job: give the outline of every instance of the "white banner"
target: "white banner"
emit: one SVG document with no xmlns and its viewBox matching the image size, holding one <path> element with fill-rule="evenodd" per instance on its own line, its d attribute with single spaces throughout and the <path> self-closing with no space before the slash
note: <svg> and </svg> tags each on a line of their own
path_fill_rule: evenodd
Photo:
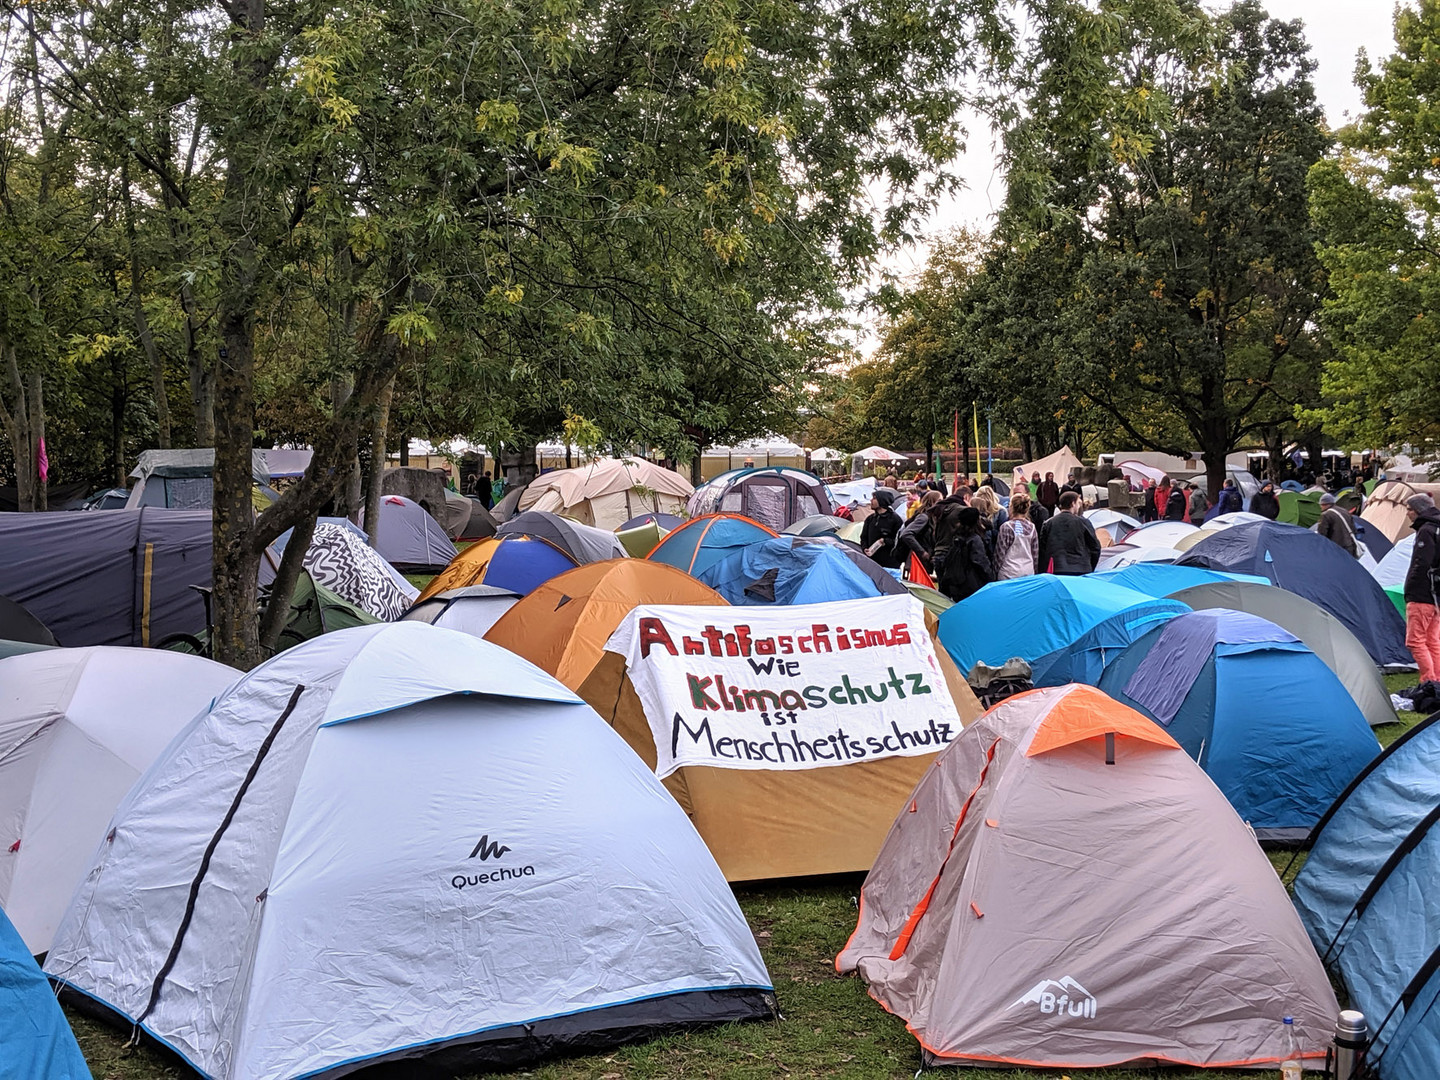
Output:
<svg viewBox="0 0 1440 1080">
<path fill-rule="evenodd" d="M 922 603 L 911 596 L 889 596 L 825 604 L 778 607 L 640 606 L 608 640 L 605 648 L 626 658 L 628 675 L 641 701 L 655 741 L 659 778 L 685 766 L 785 770 L 843 765 L 897 756 L 923 755 L 942 750 L 962 727 L 925 626 Z"/>
</svg>

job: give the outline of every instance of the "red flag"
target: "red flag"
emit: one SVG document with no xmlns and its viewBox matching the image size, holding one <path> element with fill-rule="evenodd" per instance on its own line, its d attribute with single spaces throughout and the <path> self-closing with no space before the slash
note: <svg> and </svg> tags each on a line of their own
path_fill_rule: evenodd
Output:
<svg viewBox="0 0 1440 1080">
<path fill-rule="evenodd" d="M 36 465 L 38 478 L 41 484 L 46 484 L 48 481 L 49 462 L 43 435 L 38 443 L 36 457 Z"/>
<path fill-rule="evenodd" d="M 909 580 L 914 583 L 935 589 L 935 582 L 918 557 L 912 553 L 910 557 L 909 572 Z"/>
</svg>

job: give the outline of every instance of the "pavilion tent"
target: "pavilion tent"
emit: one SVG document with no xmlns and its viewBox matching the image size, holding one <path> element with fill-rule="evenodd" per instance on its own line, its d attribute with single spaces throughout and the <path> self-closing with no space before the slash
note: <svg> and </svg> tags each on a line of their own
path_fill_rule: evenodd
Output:
<svg viewBox="0 0 1440 1080">
<path fill-rule="evenodd" d="M 505 521 L 496 530 L 496 536 L 523 535 L 545 539 L 566 552 L 580 565 L 626 557 L 627 553 L 616 533 L 585 525 L 544 510 L 526 510 Z"/>
<path fill-rule="evenodd" d="M 457 630 L 483 638 L 493 625 L 521 599 L 520 595 L 510 590 L 482 584 L 449 590 L 435 595 L 418 603 L 400 618 L 407 621 L 420 621 L 445 628 Z"/>
<path fill-rule="evenodd" d="M 1373 727 L 1397 722 L 1383 678 L 1363 644 L 1340 620 L 1320 606 L 1295 593 L 1270 585 L 1235 579 L 1183 587 L 1167 595 L 1194 610 L 1225 609 L 1246 612 L 1276 624 L 1297 637 L 1335 673 Z"/>
<path fill-rule="evenodd" d="M 177 737 L 121 804 L 57 935 L 45 966 L 51 977 L 167 1047 L 202 1075 L 216 1078 L 337 1077 L 376 1065 L 404 1075 L 510 1069 L 545 1056 L 721 1022 L 775 1017 L 771 981 L 735 898 L 683 814 L 631 752 L 572 692 L 518 657 L 467 634 L 401 621 L 331 634 L 279 655 L 248 674 Z"/>
<path fill-rule="evenodd" d="M 0 640 L 51 646 L 60 644 L 45 625 L 20 604 L 0 595 Z"/>
<path fill-rule="evenodd" d="M 1239 525 L 1208 537 L 1178 559 L 1179 564 L 1267 577 L 1275 584 L 1312 601 L 1336 616 L 1363 644 L 1377 666 L 1413 667 L 1414 661 L 1404 643 L 1405 625 L 1381 587 L 1351 555 L 1325 538 L 1297 526 L 1268 521 Z"/>
<path fill-rule="evenodd" d="M 695 575 L 699 580 L 719 592 L 731 605 L 787 605 L 820 603 L 906 593 L 903 584 L 862 552 L 832 536 L 811 537 L 784 535 L 749 545 Z"/>
<path fill-rule="evenodd" d="M 1043 482 L 1046 472 L 1053 472 L 1057 484 L 1064 484 L 1071 475 L 1072 470 L 1083 469 L 1084 464 L 1067 445 L 1045 457 L 1023 464 L 1017 468 L 1023 470 L 1028 481 L 1038 471 Z"/>
<path fill-rule="evenodd" d="M 0 1076 L 22 1080 L 91 1080 L 92 1074 L 48 982 L 4 912 L 0 909 Z"/>
<path fill-rule="evenodd" d="M 586 525 L 611 531 L 637 515 L 647 513 L 679 513 L 694 490 L 689 481 L 675 472 L 639 458 L 631 457 L 622 459 L 600 459 L 579 467 L 545 473 L 530 483 L 517 503 L 518 511 L 539 510 L 566 515 Z"/>
<path fill-rule="evenodd" d="M 1281 1015 L 1295 1015 L 1304 1054 L 1317 1068 L 1329 1043 L 1339 1006 L 1276 873 L 1248 830 L 1211 781 L 1161 727 L 1089 686 L 1073 685 L 1015 694 L 967 727 L 905 798 L 861 891 L 857 927 L 835 962 L 840 973 L 858 973 L 881 1006 L 902 1019 L 921 1045 L 923 1063 L 1065 1069 L 1155 1065 L 1276 1067 L 1284 1054 Z"/>
<path fill-rule="evenodd" d="M 1034 686 L 1049 686 L 1075 681 L 1097 684 L 1106 664 L 1153 626 L 1190 611 L 1181 603 L 1149 596 L 1087 576 L 1062 576 L 1043 574 L 989 583 L 940 616 L 940 640 L 962 673 L 968 674 L 978 662 L 997 667 L 1016 656 L 1031 665 Z"/>
<path fill-rule="evenodd" d="M 1182 615 L 1148 632 L 1107 665 L 1099 689 L 1157 721 L 1205 770 L 1261 840 L 1303 840 L 1333 801 L 1381 749 L 1360 709 L 1333 672 L 1295 636 L 1258 616 L 1216 608 Z"/>
<path fill-rule="evenodd" d="M 372 529 L 375 549 L 386 561 L 399 570 L 413 572 L 435 572 L 447 565 L 456 556 L 456 548 L 439 523 L 418 502 L 399 495 L 385 495 L 381 497 L 378 528 Z"/>
<path fill-rule="evenodd" d="M 691 606 L 727 606 L 722 596 L 685 572 L 663 563 L 628 559 L 586 565 L 551 578 L 510 609 L 486 634 L 486 639 L 522 656 L 577 693 L 603 657 L 606 642 L 634 608 L 643 604 L 677 604 Z"/>
<path fill-rule="evenodd" d="M 206 625 L 204 601 L 191 586 L 210 587 L 213 518 L 209 510 L 191 511 L 146 507 L 140 510 L 97 513 L 0 513 L 0 594 L 23 606 L 67 646 L 104 645 L 151 645 L 176 632 L 193 632 Z"/>
<path fill-rule="evenodd" d="M 44 650 L 0 660 L 0 795 L 0 903 L 33 954 L 46 953 L 65 907 L 84 875 L 114 811 L 129 790 L 175 735 L 242 673 L 204 658 L 162 650 L 101 647 Z"/>
<path fill-rule="evenodd" d="M 546 580 L 578 565 L 569 554 L 549 541 L 531 536 L 512 535 L 504 537 L 492 537 L 474 544 L 459 552 L 441 572 L 437 574 L 420 594 L 417 603 L 448 591 L 474 585 L 489 585 L 524 595 Z"/>
<path fill-rule="evenodd" d="M 662 781 L 690 818 L 730 882 L 865 871 L 871 865 L 895 812 L 933 761 L 933 754 L 884 758 L 841 765 L 786 771 L 683 766 Z M 658 764 L 654 736 L 622 654 L 606 650 L 577 691 L 614 728 L 652 771 Z M 923 607 L 918 604 L 911 626 L 931 640 L 938 666 L 962 724 L 971 723 L 983 711 L 972 690 L 926 629 Z"/>
</svg>

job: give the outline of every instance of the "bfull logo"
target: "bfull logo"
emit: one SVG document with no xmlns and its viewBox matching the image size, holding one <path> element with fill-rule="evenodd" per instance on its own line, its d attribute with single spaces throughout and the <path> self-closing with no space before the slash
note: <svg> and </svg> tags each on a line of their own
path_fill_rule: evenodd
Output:
<svg viewBox="0 0 1440 1080">
<path fill-rule="evenodd" d="M 1077 981 L 1067 975 L 1058 980 L 1043 979 L 1024 995 L 1012 1004 L 1011 1008 L 1020 1005 L 1037 1005 L 1042 1015 L 1053 1015 L 1059 1018 L 1093 1019 L 1097 1016 L 1098 1004 L 1095 998 Z"/>
</svg>

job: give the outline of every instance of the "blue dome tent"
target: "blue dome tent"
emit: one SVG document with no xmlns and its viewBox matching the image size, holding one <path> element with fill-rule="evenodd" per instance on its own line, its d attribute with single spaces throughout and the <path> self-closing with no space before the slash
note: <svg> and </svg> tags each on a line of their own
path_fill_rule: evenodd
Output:
<svg viewBox="0 0 1440 1080">
<path fill-rule="evenodd" d="M 1268 521 L 1240 524 L 1200 541 L 1177 561 L 1177 565 L 1266 577 L 1275 585 L 1309 599 L 1335 616 L 1360 640 L 1377 666 L 1413 667 L 1414 661 L 1404 643 L 1405 625 L 1381 587 L 1357 560 L 1326 538 L 1297 526 Z"/>
<path fill-rule="evenodd" d="M 1167 563 L 1140 562 L 1113 569 L 1099 570 L 1092 574 L 1091 578 L 1137 591 L 1155 598 L 1169 598 L 1182 589 L 1224 581 L 1240 581 L 1269 586 L 1269 579 L 1246 574 L 1235 574 Z"/>
<path fill-rule="evenodd" d="M 1365 718 L 1336 675 L 1294 635 L 1263 619 L 1245 613 L 1214 609 L 1185 614 L 1147 633 L 1108 666 L 1098 685 L 1109 695 L 1156 720 L 1195 758 L 1261 839 L 1303 839 L 1335 799 L 1381 749 Z"/>
<path fill-rule="evenodd" d="M 663 538 L 646 557 L 650 560 L 668 564 L 697 577 L 714 564 L 749 545 L 776 536 L 776 531 L 746 517 L 730 514 L 713 514 L 704 517 L 693 518 Z"/>
<path fill-rule="evenodd" d="M 978 661 L 997 666 L 1016 656 L 1030 663 L 1034 686 L 1053 686 L 1074 681 L 1097 685 L 1106 663 L 1155 625 L 1190 611 L 1183 603 L 1158 599 L 1087 576 L 1061 576 L 1042 574 L 990 583 L 940 616 L 939 639 L 962 672 L 968 674 Z"/>
<path fill-rule="evenodd" d="M 831 537 L 805 537 L 785 535 L 750 545 L 695 575 L 734 605 L 791 605 L 868 598 L 884 595 L 903 595 L 907 591 L 900 581 L 855 548 Z"/>
<path fill-rule="evenodd" d="M 41 1080 L 90 1080 L 91 1072 L 47 980 L 5 914 L 0 911 L 0 1076 Z"/>
</svg>

